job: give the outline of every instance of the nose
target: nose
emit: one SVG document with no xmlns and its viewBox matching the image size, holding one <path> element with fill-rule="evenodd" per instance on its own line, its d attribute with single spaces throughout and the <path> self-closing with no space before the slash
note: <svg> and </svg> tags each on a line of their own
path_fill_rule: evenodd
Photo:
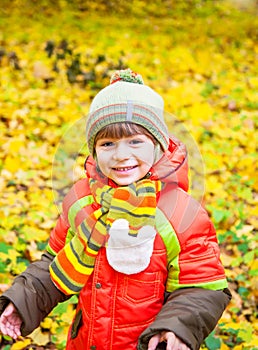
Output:
<svg viewBox="0 0 258 350">
<path fill-rule="evenodd" d="M 128 146 L 122 141 L 117 141 L 115 151 L 113 157 L 116 160 L 120 160 L 118 161 L 124 160 L 130 158 L 130 154 Z"/>
</svg>

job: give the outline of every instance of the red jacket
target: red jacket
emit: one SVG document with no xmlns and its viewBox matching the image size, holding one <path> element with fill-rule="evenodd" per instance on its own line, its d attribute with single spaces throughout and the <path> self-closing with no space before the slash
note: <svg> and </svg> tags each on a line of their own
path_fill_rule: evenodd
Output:
<svg viewBox="0 0 258 350">
<path fill-rule="evenodd" d="M 199 287 L 212 290 L 222 289 L 227 287 L 224 271 L 219 258 L 219 251 L 215 231 L 205 211 L 200 204 L 188 195 L 186 191 L 188 187 L 186 153 L 183 145 L 171 140 L 169 149 L 162 158 L 150 171 L 150 179 L 160 179 L 165 185 L 161 192 L 157 194 L 158 201 L 157 206 L 156 223 L 157 235 L 155 241 L 153 254 L 148 268 L 140 273 L 132 275 L 125 275 L 115 271 L 107 262 L 105 248 L 101 248 L 89 281 L 80 293 L 76 317 L 80 319 L 81 325 L 74 331 L 71 327 L 67 348 L 68 350 L 89 349 L 119 350 L 118 349 L 136 350 L 138 339 L 145 328 L 151 324 L 161 309 L 164 302 L 164 292 L 172 292 L 183 287 Z M 56 227 L 52 232 L 49 244 L 52 253 L 57 253 L 76 231 L 76 227 L 95 209 L 95 204 L 91 199 L 87 178 L 76 183 L 66 197 L 63 204 L 63 213 Z M 95 162 L 92 158 L 88 158 L 86 165 L 86 173 L 88 177 L 97 178 L 112 185 L 110 181 L 99 174 L 96 169 Z"/>
</svg>

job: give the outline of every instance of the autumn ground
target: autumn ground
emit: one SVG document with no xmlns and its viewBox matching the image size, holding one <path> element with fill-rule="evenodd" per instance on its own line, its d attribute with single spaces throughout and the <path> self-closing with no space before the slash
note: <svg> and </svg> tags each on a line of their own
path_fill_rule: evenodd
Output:
<svg viewBox="0 0 258 350">
<path fill-rule="evenodd" d="M 217 229 L 223 260 L 233 297 L 232 301 L 216 329 L 203 345 L 203 349 L 258 349 L 257 301 L 258 297 L 257 256 L 257 173 L 256 162 L 258 81 L 257 74 L 257 8 L 254 1 L 168 1 L 79 1 L 2 1 L 0 16 L 0 128 L 1 132 L 0 171 L 1 206 L 0 213 L 0 282 L 2 291 L 10 284 L 16 274 L 24 270 L 28 263 L 38 258 L 45 246 L 51 229 L 55 225 L 60 201 L 70 184 L 82 174 L 83 160 L 87 151 L 84 141 L 84 124 L 90 101 L 99 89 L 106 85 L 113 69 L 129 67 L 140 72 L 147 83 L 163 95 L 166 105 L 166 119 L 171 130 L 182 138 L 189 148 L 191 171 L 191 193 L 205 204 Z M 73 313 L 74 298 L 68 303 L 59 305 L 31 336 L 14 342 L 3 336 L 0 349 L 64 349 L 65 335 Z"/>
</svg>

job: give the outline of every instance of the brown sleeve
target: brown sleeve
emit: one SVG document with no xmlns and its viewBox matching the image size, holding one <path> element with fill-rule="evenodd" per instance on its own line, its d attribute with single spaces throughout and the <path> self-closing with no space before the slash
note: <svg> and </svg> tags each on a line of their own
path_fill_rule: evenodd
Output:
<svg viewBox="0 0 258 350">
<path fill-rule="evenodd" d="M 231 295 L 229 289 L 220 290 L 216 291 L 198 288 L 186 288 L 175 291 L 169 294 L 166 302 L 154 321 L 140 336 L 139 341 L 138 350 L 147 350 L 149 341 L 152 336 L 164 330 L 174 332 L 176 336 L 180 338 L 187 346 L 193 350 L 198 350 L 204 340 L 215 327 L 223 312 L 231 299 Z M 164 349 L 164 344 L 160 343 L 157 349 Z"/>
<path fill-rule="evenodd" d="M 67 299 L 67 297 L 57 289 L 50 278 L 49 265 L 53 258 L 52 254 L 44 253 L 40 261 L 35 262 L 29 265 L 27 269 L 23 273 L 16 277 L 11 287 L 0 296 L 0 312 L 1 314 L 9 302 L 13 303 L 17 309 L 23 321 L 21 330 L 23 336 L 30 334 L 50 312 L 58 303 Z"/>
</svg>

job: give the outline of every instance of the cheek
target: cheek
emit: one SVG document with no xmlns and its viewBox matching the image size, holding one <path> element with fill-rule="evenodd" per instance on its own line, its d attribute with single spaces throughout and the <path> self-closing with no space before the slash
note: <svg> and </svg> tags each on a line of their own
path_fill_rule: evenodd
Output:
<svg viewBox="0 0 258 350">
<path fill-rule="evenodd" d="M 152 165 L 154 160 L 154 147 L 153 145 L 149 145 L 147 146 L 140 151 L 138 155 L 141 160 L 145 163 L 150 164 Z"/>
<path fill-rule="evenodd" d="M 104 154 L 106 153 L 102 151 L 96 151 L 96 160 L 98 164 L 99 167 L 101 168 L 105 167 L 105 166 L 107 162 L 108 157 Z"/>
</svg>

